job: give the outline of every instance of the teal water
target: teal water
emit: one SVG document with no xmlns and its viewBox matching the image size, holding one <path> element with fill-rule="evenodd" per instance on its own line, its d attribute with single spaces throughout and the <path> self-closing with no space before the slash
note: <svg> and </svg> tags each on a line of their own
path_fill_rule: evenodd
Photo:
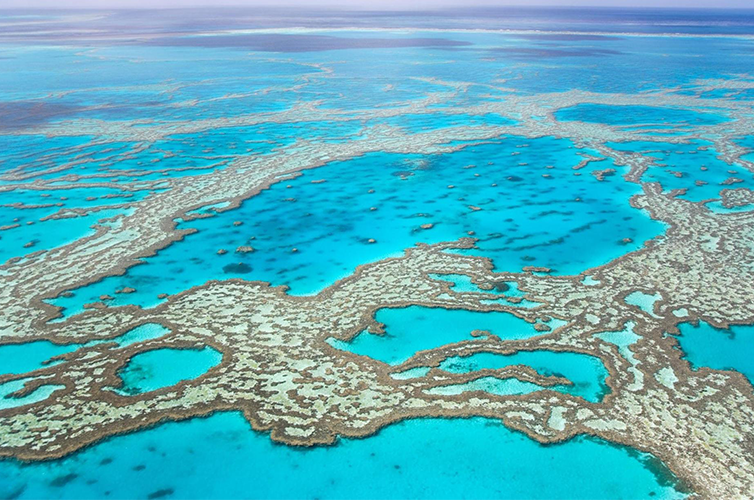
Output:
<svg viewBox="0 0 754 500">
<path fill-rule="evenodd" d="M 531 324 L 512 314 L 504 312 L 484 312 L 412 306 L 403 308 L 389 308 L 377 310 L 375 320 L 385 325 L 385 334 L 377 335 L 364 331 L 348 342 L 333 339 L 329 340 L 330 344 L 339 349 L 346 350 L 394 365 L 402 363 L 418 352 L 457 342 L 475 340 L 471 333 L 475 330 L 487 331 L 504 339 L 519 339 L 542 335 Z"/>
<path fill-rule="evenodd" d="M 642 337 L 634 332 L 635 322 L 627 322 L 624 326 L 624 330 L 618 331 L 606 332 L 594 335 L 606 342 L 616 345 L 620 354 L 629 364 L 628 371 L 632 373 L 634 377 L 634 382 L 628 386 L 629 390 L 639 390 L 643 385 L 644 374 L 635 367 L 641 362 L 635 356 L 631 349 L 631 345 L 637 342 Z"/>
<path fill-rule="evenodd" d="M 705 204 L 705 208 L 706 207 L 713 212 L 718 213 L 726 214 L 731 213 L 735 213 L 748 212 L 754 210 L 754 205 L 750 204 L 732 207 L 727 207 L 723 206 L 722 202 L 718 201 L 713 201 Z"/>
<path fill-rule="evenodd" d="M 161 324 L 155 323 L 145 323 L 130 330 L 121 335 L 110 340 L 92 341 L 84 345 L 91 345 L 99 343 L 115 342 L 119 348 L 128 346 L 138 342 L 142 342 L 161 337 L 170 332 L 170 330 Z"/>
<path fill-rule="evenodd" d="M 597 337 L 605 341 L 618 346 L 619 351 L 624 358 L 633 364 L 638 363 L 630 349 L 630 346 L 641 338 L 638 334 L 634 333 L 633 329 L 635 325 L 633 322 L 627 322 L 623 331 L 606 332 L 595 335 Z"/>
<path fill-rule="evenodd" d="M 221 413 L 211 417 L 161 425 L 150 430 L 113 438 L 60 461 L 31 464 L 0 460 L 0 497 L 25 499 L 154 498 L 344 499 L 459 498 L 509 498 L 566 499 L 575 497 L 590 499 L 682 498 L 686 496 L 675 488 L 672 477 L 653 457 L 580 436 L 562 444 L 543 446 L 495 421 L 481 419 L 455 420 L 417 420 L 391 425 L 368 439 L 340 439 L 336 446 L 302 449 L 273 444 L 267 435 L 250 431 L 248 424 L 239 413 Z"/>
<path fill-rule="evenodd" d="M 200 231 L 160 251 L 145 264 L 130 268 L 125 275 L 111 277 L 73 292 L 73 297 L 60 297 L 52 301 L 70 315 L 82 311 L 85 303 L 98 301 L 100 295 L 113 295 L 112 305 L 131 303 L 149 307 L 159 303 L 159 293 L 173 294 L 211 279 L 238 277 L 288 285 L 292 294 L 311 294 L 352 273 L 358 265 L 397 255 L 417 242 L 433 243 L 467 237 L 472 230 L 479 249 L 465 252 L 490 257 L 498 270 L 515 271 L 529 265 L 546 266 L 561 274 L 574 274 L 641 247 L 644 241 L 661 233 L 664 227 L 628 205 L 629 197 L 639 192 L 638 186 L 626 184 L 616 176 L 599 183 L 585 167 L 577 177 L 571 168 L 583 159 L 568 141 L 544 137 L 527 141 L 513 140 L 467 148 L 448 155 L 401 155 L 377 153 L 304 172 L 295 180 L 281 182 L 243 203 L 240 208 L 185 224 Z M 125 285 L 137 289 L 136 293 L 117 296 L 114 292 Z M 238 247 L 251 247 L 253 252 L 237 253 Z M 598 168 L 607 168 L 607 162 L 600 162 Z"/>
<path fill-rule="evenodd" d="M 451 282 L 451 288 L 453 292 L 460 293 L 466 292 L 475 293 L 481 293 L 496 296 L 494 299 L 482 299 L 481 303 L 488 304 L 501 303 L 518 307 L 527 308 L 537 307 L 540 303 L 528 300 L 523 298 L 526 294 L 518 288 L 517 282 L 496 282 L 491 289 L 487 290 L 481 288 L 472 282 L 470 277 L 464 275 L 452 274 L 431 274 L 430 277 L 437 280 Z M 514 297 L 515 301 L 507 300 Z"/>
<path fill-rule="evenodd" d="M 0 264 L 13 257 L 20 257 L 41 250 L 48 250 L 69 243 L 95 233 L 93 226 L 101 220 L 123 213 L 119 210 L 104 210 L 77 217 L 39 221 L 38 209 L 26 209 L 22 210 L 0 207 L 0 216 L 10 224 L 20 224 L 20 226 L 0 232 Z M 29 225 L 28 221 L 34 223 Z"/>
<path fill-rule="evenodd" d="M 501 379 L 494 377 L 483 377 L 461 384 L 457 384 L 434 387 L 425 391 L 430 394 L 443 395 L 457 395 L 469 392 L 479 391 L 504 396 L 512 396 L 529 394 L 544 389 L 540 386 L 529 381 L 522 381 L 516 378 Z"/>
<path fill-rule="evenodd" d="M 461 114 L 426 113 L 428 114 L 408 114 L 381 120 L 373 120 L 373 123 L 386 124 L 400 128 L 409 133 L 419 133 L 451 127 L 458 127 L 463 126 L 467 127 L 480 126 L 502 126 L 515 124 L 515 121 L 504 117 L 494 113 L 489 113 L 477 115 Z"/>
<path fill-rule="evenodd" d="M 685 358 L 689 361 L 694 368 L 705 367 L 721 370 L 734 370 L 742 373 L 748 378 L 750 382 L 754 383 L 754 326 L 732 325 L 726 330 L 716 328 L 701 321 L 695 326 L 689 323 L 682 323 L 678 326 L 680 333 L 678 340 L 680 348 L 685 354 Z"/>
<path fill-rule="evenodd" d="M 640 291 L 634 291 L 625 298 L 626 303 L 637 307 L 651 316 L 658 317 L 654 312 L 654 304 L 663 297 L 660 293 L 651 294 L 647 294 Z"/>
<path fill-rule="evenodd" d="M 0 384 L 0 410 L 20 407 L 45 400 L 54 392 L 63 388 L 66 386 L 60 385 L 48 384 L 40 386 L 31 392 L 21 397 L 11 397 L 12 394 L 22 389 L 27 381 L 33 380 L 30 378 L 24 378 L 10 381 Z"/>
<path fill-rule="evenodd" d="M 718 152 L 711 147 L 711 143 L 706 141 L 693 140 L 686 144 L 675 144 L 647 142 L 607 143 L 610 147 L 619 150 L 637 152 L 656 158 L 655 165 L 649 167 L 642 177 L 643 182 L 659 182 L 666 191 L 674 189 L 684 189 L 685 193 L 679 195 L 694 202 L 719 198 L 719 193 L 722 189 L 739 188 L 754 188 L 754 175 L 741 165 L 730 165 L 717 158 Z"/>
<path fill-rule="evenodd" d="M 727 117 L 715 113 L 703 112 L 680 108 L 660 108 L 647 106 L 627 105 L 616 106 L 597 104 L 580 104 L 575 106 L 561 109 L 555 114 L 558 119 L 564 121 L 578 121 L 600 123 L 608 125 L 628 127 L 635 130 L 658 128 L 676 127 L 683 130 L 706 125 L 714 125 L 728 121 Z"/>
<path fill-rule="evenodd" d="M 446 281 L 451 283 L 451 287 L 454 292 L 487 293 L 488 294 L 502 295 L 514 297 L 523 297 L 525 294 L 519 290 L 516 282 L 496 282 L 491 289 L 485 290 L 474 284 L 469 276 L 457 274 L 430 274 L 431 278 L 441 281 Z"/>
<path fill-rule="evenodd" d="M 81 345 L 58 345 L 48 341 L 36 341 L 19 344 L 10 344 L 0 346 L 0 375 L 11 374 L 20 374 L 29 372 L 44 367 L 49 360 L 55 356 L 61 355 L 75 350 Z"/>
<path fill-rule="evenodd" d="M 115 391 L 125 395 L 139 394 L 175 385 L 179 382 L 196 378 L 202 375 L 222 361 L 222 354 L 218 351 L 209 347 L 201 349 L 178 349 L 162 348 L 139 353 L 132 357 L 129 361 L 118 373 L 124 384 Z"/>
<path fill-rule="evenodd" d="M 440 364 L 439 368 L 454 373 L 465 373 L 482 369 L 498 369 L 515 365 L 523 365 L 531 367 L 541 375 L 548 376 L 562 376 L 573 382 L 572 386 L 560 385 L 551 389 L 582 397 L 588 401 L 598 402 L 610 391 L 605 382 L 609 373 L 599 358 L 583 354 L 568 352 L 544 351 L 522 351 L 511 355 L 504 355 L 489 353 L 479 353 L 465 358 L 457 357 L 448 358 Z M 536 390 L 543 389 L 537 386 Z"/>
<path fill-rule="evenodd" d="M 162 325 L 154 323 L 146 323 L 130 330 L 119 336 L 109 340 L 96 340 L 81 344 L 69 344 L 65 345 L 55 344 L 46 340 L 15 344 L 0 345 L 0 375 L 11 374 L 22 374 L 54 364 L 60 361 L 52 361 L 51 358 L 75 351 L 80 348 L 105 343 L 115 343 L 117 348 L 121 348 L 135 343 L 157 338 L 166 334 L 170 331 Z"/>
</svg>

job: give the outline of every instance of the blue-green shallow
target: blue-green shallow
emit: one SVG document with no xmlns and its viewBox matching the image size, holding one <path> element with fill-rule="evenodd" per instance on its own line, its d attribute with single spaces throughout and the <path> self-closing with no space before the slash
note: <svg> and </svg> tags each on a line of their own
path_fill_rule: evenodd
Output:
<svg viewBox="0 0 754 500">
<path fill-rule="evenodd" d="M 353 272 L 358 265 L 397 255 L 417 242 L 433 243 L 467 237 L 470 230 L 478 240 L 477 249 L 466 252 L 491 258 L 498 270 L 517 271 L 528 265 L 546 266 L 561 274 L 575 274 L 641 247 L 643 242 L 661 233 L 664 226 L 628 204 L 630 197 L 641 192 L 638 186 L 625 183 L 615 175 L 600 182 L 589 172 L 613 166 L 606 160 L 575 172 L 571 169 L 583 159 L 570 141 L 546 137 L 529 140 L 515 138 L 440 155 L 403 155 L 376 153 L 305 172 L 297 179 L 279 183 L 243 203 L 240 208 L 186 224 L 200 231 L 166 248 L 122 276 L 115 276 L 75 291 L 71 297 L 59 297 L 52 302 L 65 308 L 66 317 L 83 310 L 83 304 L 99 301 L 100 295 L 113 295 L 112 305 L 132 303 L 148 307 L 157 305 L 159 293 L 173 294 L 212 279 L 239 277 L 289 286 L 292 294 L 313 294 Z M 114 291 L 125 286 L 136 288 L 136 293 L 116 295 Z M 241 245 L 254 247 L 253 253 L 234 253 Z"/>
<path fill-rule="evenodd" d="M 163 348 L 139 353 L 129 360 L 128 364 L 118 372 L 123 382 L 123 386 L 116 391 L 123 394 L 139 394 L 174 385 L 183 380 L 193 379 L 200 376 L 221 362 L 222 354 L 218 351 L 209 347 L 201 349 L 179 349 Z"/>
<path fill-rule="evenodd" d="M 573 382 L 573 385 L 559 385 L 552 388 L 555 390 L 579 396 L 591 402 L 598 402 L 609 390 L 605 382 L 609 373 L 599 358 L 588 355 L 570 352 L 538 351 L 523 351 L 510 355 L 502 355 L 490 353 L 479 353 L 465 358 L 455 357 L 449 358 L 439 365 L 441 369 L 455 373 L 464 373 L 482 369 L 500 369 L 508 366 L 521 365 L 529 366 L 536 370 L 539 374 L 547 376 L 562 376 Z"/>
<path fill-rule="evenodd" d="M 643 498 L 670 499 L 683 497 L 670 473 L 650 456 L 582 436 L 561 444 L 544 446 L 495 422 L 479 418 L 464 420 L 426 419 L 395 424 L 366 439 L 342 439 L 334 446 L 305 449 L 273 444 L 267 435 L 253 432 L 239 413 L 220 413 L 207 418 L 165 424 L 143 432 L 115 437 L 59 461 L 25 464 L 9 460 L 0 462 L 0 497 L 25 499 L 150 498 L 348 499 L 453 498 L 523 498 L 546 499 L 571 498 L 630 499 Z"/>
<path fill-rule="evenodd" d="M 510 313 L 502 312 L 484 312 L 465 310 L 453 310 L 415 306 L 379 309 L 375 315 L 375 320 L 385 325 L 385 334 L 377 335 L 364 331 L 349 342 L 331 340 L 331 345 L 390 364 L 397 365 L 405 361 L 417 352 L 438 347 L 455 342 L 471 341 L 476 338 L 470 334 L 475 330 L 486 331 L 503 339 L 519 339 L 542 335 L 530 323 Z"/>
<path fill-rule="evenodd" d="M 58 345 L 45 340 L 16 344 L 0 345 L 0 375 L 26 373 L 46 366 L 49 362 L 51 358 L 76 350 L 81 345 Z"/>
<path fill-rule="evenodd" d="M 616 126 L 626 126 L 632 128 L 655 128 L 676 127 L 685 128 L 695 125 L 713 125 L 728 121 L 727 117 L 711 113 L 678 108 L 661 108 L 646 106 L 624 105 L 614 106 L 598 104 L 580 104 L 575 106 L 561 109 L 555 114 L 558 119 L 564 121 L 578 121 L 600 123 Z"/>
<path fill-rule="evenodd" d="M 700 321 L 697 326 L 687 323 L 680 324 L 679 329 L 681 334 L 678 338 L 679 344 L 687 359 L 694 368 L 706 367 L 714 369 L 740 371 L 754 384 L 754 326 L 733 325 L 727 330 L 715 328 L 707 323 Z"/>
<path fill-rule="evenodd" d="M 21 374 L 52 365 L 59 361 L 51 359 L 73 351 L 82 347 L 105 343 L 113 343 L 118 347 L 125 347 L 131 344 L 157 338 L 166 334 L 170 331 L 160 324 L 152 323 L 146 323 L 132 329 L 117 337 L 107 340 L 96 340 L 81 344 L 71 344 L 63 345 L 44 340 L 15 344 L 0 345 L 0 375 L 11 374 Z"/>
</svg>

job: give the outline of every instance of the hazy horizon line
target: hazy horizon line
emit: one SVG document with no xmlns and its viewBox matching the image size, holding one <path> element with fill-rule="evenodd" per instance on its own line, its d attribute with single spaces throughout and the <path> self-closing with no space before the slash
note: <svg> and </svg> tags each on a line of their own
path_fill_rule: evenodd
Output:
<svg viewBox="0 0 754 500">
<path fill-rule="evenodd" d="M 585 3 L 576 5 L 548 4 L 522 4 L 514 3 L 502 5 L 492 5 L 487 3 L 469 4 L 461 6 L 441 5 L 410 6 L 405 8 L 395 5 L 367 5 L 363 6 L 337 2 L 327 2 L 311 5 L 307 3 L 298 3 L 294 0 L 287 3 L 266 4 L 240 3 L 173 5 L 135 5 L 131 2 L 125 5 L 109 6 L 94 6 L 88 5 L 66 6 L 56 2 L 52 5 L 34 5 L 28 6 L 0 5 L 0 11 L 131 11 L 224 9 L 238 9 L 253 8 L 273 10 L 284 10 L 296 8 L 361 12 L 416 12 L 439 11 L 459 11 L 483 8 L 488 10 L 521 9 L 565 9 L 626 10 L 624 9 L 689 11 L 708 10 L 714 11 L 723 10 L 737 10 L 754 11 L 754 6 L 722 5 L 711 6 L 707 5 L 683 6 L 661 5 L 610 5 Z"/>
</svg>

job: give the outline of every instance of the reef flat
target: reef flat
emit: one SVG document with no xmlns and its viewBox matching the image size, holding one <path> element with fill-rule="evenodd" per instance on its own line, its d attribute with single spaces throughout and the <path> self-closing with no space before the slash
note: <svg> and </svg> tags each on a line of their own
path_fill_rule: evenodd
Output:
<svg viewBox="0 0 754 500">
<path fill-rule="evenodd" d="M 21 461 L 62 460 L 110 437 L 223 412 L 240 412 L 253 429 L 291 447 L 317 447 L 370 436 L 395 423 L 420 419 L 491 419 L 544 445 L 594 438 L 652 455 L 671 472 L 665 497 L 742 498 L 754 496 L 754 388 L 742 360 L 698 355 L 713 340 L 691 338 L 698 323 L 708 336 L 754 324 L 754 141 L 754 71 L 750 38 L 721 33 L 715 37 L 594 34 L 474 32 L 450 29 L 301 31 L 241 28 L 233 24 L 179 34 L 117 31 L 122 14 L 86 17 L 70 14 L 54 19 L 50 32 L 31 29 L 20 15 L 0 35 L 0 80 L 11 89 L 0 102 L 0 144 L 0 244 L 5 260 L 0 275 L 0 456 Z M 91 27 L 99 34 L 68 35 L 68 24 Z M 607 489 L 587 494 L 611 497 Z"/>
</svg>

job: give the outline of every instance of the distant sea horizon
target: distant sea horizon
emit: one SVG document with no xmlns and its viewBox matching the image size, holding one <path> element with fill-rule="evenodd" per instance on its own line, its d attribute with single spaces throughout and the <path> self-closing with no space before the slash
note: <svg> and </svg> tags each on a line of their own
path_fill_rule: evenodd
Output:
<svg viewBox="0 0 754 500">
<path fill-rule="evenodd" d="M 379 10 L 342 9 L 333 7 L 307 8 L 218 6 L 210 8 L 197 7 L 148 9 L 0 9 L 6 17 L 43 16 L 45 12 L 60 14 L 100 13 L 108 14 L 107 23 L 114 29 L 125 32 L 142 32 L 159 28 L 162 32 L 202 29 L 210 30 L 307 28 L 316 29 L 381 29 L 548 31 L 562 31 L 660 35 L 664 34 L 693 35 L 754 35 L 754 9 L 726 8 L 664 8 L 511 6 L 507 7 L 477 7 L 410 10 Z M 9 29 L 18 30 L 18 23 L 9 22 L 0 26 L 0 35 Z M 179 10 L 184 12 L 180 17 L 174 15 Z"/>
</svg>

